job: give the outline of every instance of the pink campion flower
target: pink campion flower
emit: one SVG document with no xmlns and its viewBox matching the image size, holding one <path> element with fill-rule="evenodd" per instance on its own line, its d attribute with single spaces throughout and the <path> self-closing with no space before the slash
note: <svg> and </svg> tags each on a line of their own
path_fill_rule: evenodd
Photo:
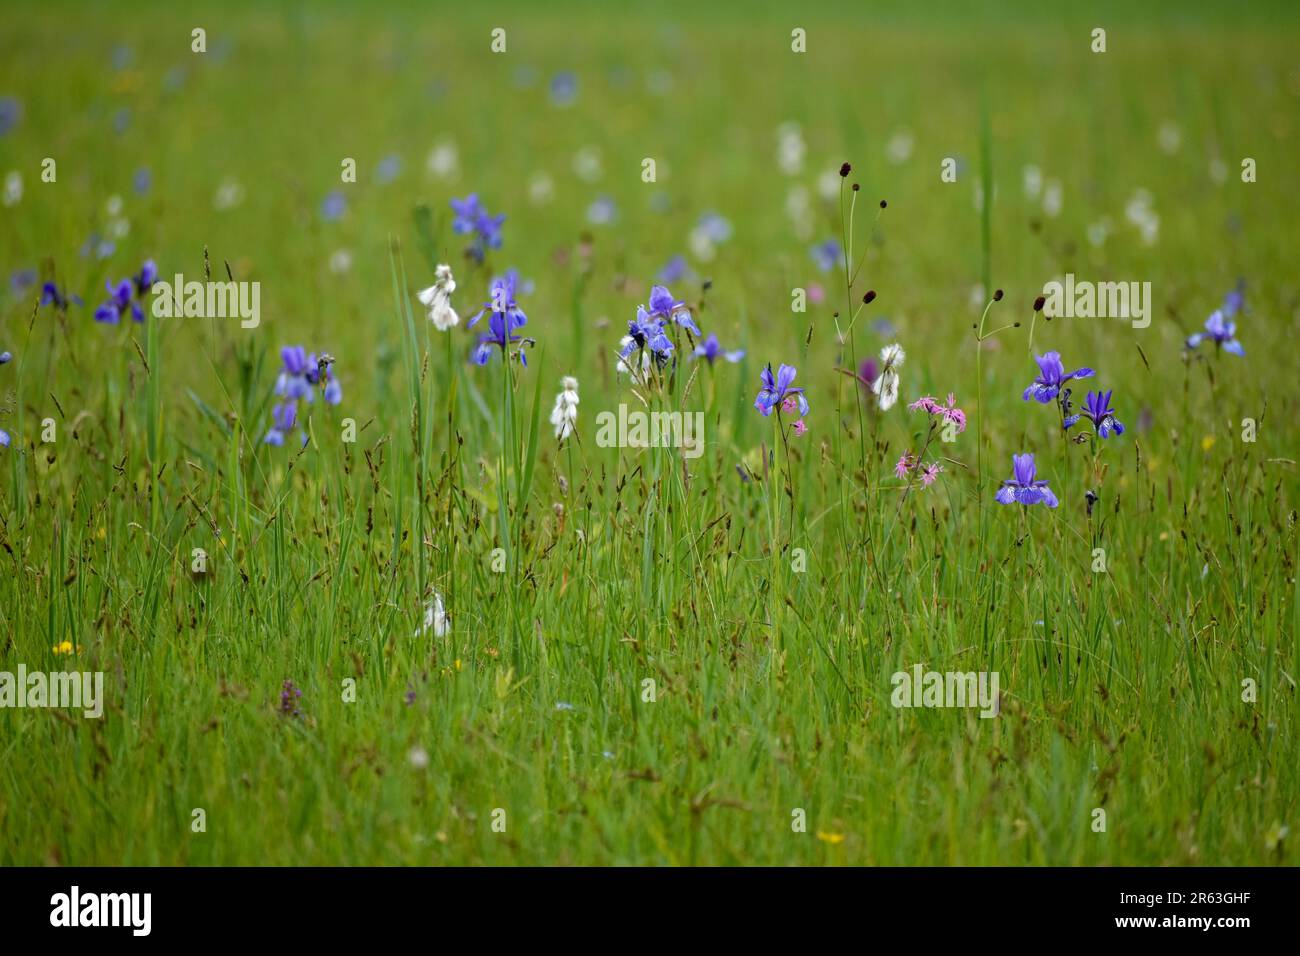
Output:
<svg viewBox="0 0 1300 956">
<path fill-rule="evenodd" d="M 923 467 L 921 474 L 921 479 L 923 487 L 927 487 L 932 484 L 943 470 L 942 464 L 932 463 Z"/>
<path fill-rule="evenodd" d="M 900 479 L 906 478 L 912 468 L 917 462 L 910 452 L 906 452 L 899 460 L 896 464 L 894 469 L 896 476 Z"/>
<path fill-rule="evenodd" d="M 940 407 L 939 410 L 943 416 L 945 421 L 950 421 L 957 425 L 958 433 L 965 432 L 967 421 L 964 411 L 955 405 L 955 397 L 953 393 L 948 393 L 947 407 Z"/>
<path fill-rule="evenodd" d="M 793 413 L 797 410 L 798 406 L 796 398 L 793 396 L 787 396 L 782 402 L 782 410 L 788 413 Z"/>
<path fill-rule="evenodd" d="M 923 396 L 908 406 L 909 410 L 922 410 L 931 416 L 938 415 L 946 422 L 951 422 L 957 426 L 958 434 L 966 430 L 967 420 L 964 411 L 956 406 L 954 393 L 949 393 L 946 406 L 931 396 Z"/>
<path fill-rule="evenodd" d="M 794 424 L 794 430 L 796 435 L 801 436 L 807 432 L 807 427 L 803 419 L 799 419 Z"/>
</svg>

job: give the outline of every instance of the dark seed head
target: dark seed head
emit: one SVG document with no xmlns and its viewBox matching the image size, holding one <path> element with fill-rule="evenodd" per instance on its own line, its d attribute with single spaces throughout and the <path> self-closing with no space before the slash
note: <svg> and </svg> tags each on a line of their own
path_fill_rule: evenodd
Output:
<svg viewBox="0 0 1300 956">
<path fill-rule="evenodd" d="M 1000 301 L 1003 297 L 1003 289 L 996 289 L 993 296 L 994 301 Z"/>
<path fill-rule="evenodd" d="M 880 208 L 882 209 L 886 208 L 888 204 L 886 200 L 882 199 L 879 204 Z"/>
<path fill-rule="evenodd" d="M 854 192 L 860 191 L 860 184 L 855 182 L 851 187 Z"/>
<path fill-rule="evenodd" d="M 1035 312 L 1040 312 L 1043 310 L 1045 303 L 1045 296 L 1039 295 L 1034 301 L 1033 307 Z"/>
<path fill-rule="evenodd" d="M 848 176 L 852 169 L 851 164 L 845 161 L 840 168 L 840 175 L 842 178 Z"/>
<path fill-rule="evenodd" d="M 863 297 L 863 304 L 870 304 L 876 298 L 876 294 L 875 290 L 868 290 Z"/>
</svg>

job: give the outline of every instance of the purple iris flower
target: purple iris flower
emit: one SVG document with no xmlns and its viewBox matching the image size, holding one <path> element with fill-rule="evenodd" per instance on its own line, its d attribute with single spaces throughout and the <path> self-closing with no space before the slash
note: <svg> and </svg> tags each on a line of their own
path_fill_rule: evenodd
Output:
<svg viewBox="0 0 1300 956">
<path fill-rule="evenodd" d="M 1115 418 L 1110 402 L 1113 390 L 1102 392 L 1088 392 L 1086 397 L 1082 414 L 1070 415 L 1063 420 L 1063 427 L 1068 430 L 1085 416 L 1091 421 L 1098 436 L 1104 439 L 1112 434 L 1121 435 L 1125 432 L 1125 426 Z"/>
<path fill-rule="evenodd" d="M 774 377 L 770 363 L 760 373 L 763 385 L 753 405 L 766 417 L 789 396 L 797 400 L 800 416 L 806 416 L 809 412 L 809 404 L 801 387 L 793 387 L 792 383 L 796 376 L 796 368 L 782 363 Z"/>
<path fill-rule="evenodd" d="M 275 429 L 283 433 L 292 430 L 296 422 L 297 416 L 297 404 L 291 401 L 278 403 L 272 408 L 272 415 Z"/>
<path fill-rule="evenodd" d="M 331 369 L 332 358 L 307 352 L 302 346 L 286 346 L 281 349 L 282 368 L 274 387 L 274 394 L 283 398 L 272 407 L 272 425 L 262 440 L 265 444 L 283 446 L 287 433 L 297 424 L 298 401 L 314 402 L 315 387 L 322 385 L 324 402 L 337 406 L 342 400 L 341 384 Z M 307 445 L 308 437 L 304 429 L 300 429 L 300 437 L 303 445 Z"/>
<path fill-rule="evenodd" d="M 286 346 L 281 349 L 281 354 L 283 366 L 275 386 L 275 394 L 293 401 L 303 399 L 309 402 L 313 401 L 312 382 L 308 375 L 316 375 L 316 364 L 313 356 L 309 357 L 302 346 Z"/>
<path fill-rule="evenodd" d="M 10 279 L 12 291 L 17 295 L 20 295 L 35 284 L 37 280 L 37 273 L 35 269 L 28 268 L 17 270 L 12 274 Z"/>
<path fill-rule="evenodd" d="M 486 313 L 502 313 L 510 320 L 508 324 L 512 330 L 527 324 L 527 316 L 518 305 L 516 299 L 519 287 L 519 276 L 517 270 L 511 268 L 503 275 L 492 280 L 489 289 L 489 300 L 484 306 L 467 324 L 467 328 L 473 327 Z"/>
<path fill-rule="evenodd" d="M 694 322 L 684 301 L 676 300 L 665 286 L 655 284 L 652 288 L 650 295 L 648 312 L 651 317 L 663 320 L 670 320 L 688 330 L 699 338 L 702 334 Z"/>
<path fill-rule="evenodd" d="M 104 260 L 113 254 L 116 248 L 115 243 L 110 239 L 102 237 L 99 233 L 93 232 L 78 252 L 82 258 L 87 258 L 94 254 L 95 259 Z"/>
<path fill-rule="evenodd" d="M 143 321 L 143 314 L 140 310 L 138 305 L 132 303 L 133 282 L 129 279 L 122 279 L 116 286 L 110 281 L 106 283 L 110 298 L 95 310 L 94 319 L 99 322 L 110 324 L 118 324 L 126 311 L 130 309 L 136 321 Z"/>
<path fill-rule="evenodd" d="M 513 330 L 518 327 L 508 313 L 493 311 L 488 320 L 488 332 L 481 336 L 472 357 L 473 361 L 480 366 L 487 364 L 493 353 L 493 346 L 500 348 L 504 360 L 511 344 L 522 341 L 522 337 L 513 334 Z M 526 366 L 526 356 L 520 351 L 521 362 Z"/>
<path fill-rule="evenodd" d="M 810 254 L 820 269 L 824 272 L 830 272 L 842 259 L 842 248 L 837 240 L 828 239 L 823 242 L 813 245 L 810 250 Z"/>
<path fill-rule="evenodd" d="M 679 254 L 672 257 L 661 270 L 658 277 L 663 283 L 671 283 L 676 282 L 684 278 L 688 271 L 688 264 L 684 256 Z"/>
<path fill-rule="evenodd" d="M 510 344 L 525 341 L 522 337 L 514 334 L 516 330 L 527 324 L 527 316 L 515 301 L 519 280 L 517 270 L 510 269 L 502 276 L 493 280 L 490 286 L 490 301 L 467 323 L 467 327 L 473 327 L 484 315 L 488 314 L 488 331 L 481 336 L 472 357 L 475 364 L 486 365 L 492 354 L 493 346 L 500 348 L 504 359 L 508 354 Z M 520 355 L 521 362 L 526 365 L 526 358 L 521 350 Z"/>
<path fill-rule="evenodd" d="M 504 213 L 493 217 L 480 202 L 476 193 L 472 193 L 463 199 L 451 199 L 450 204 L 454 214 L 452 226 L 454 233 L 473 236 L 473 241 L 467 252 L 474 259 L 481 262 L 487 249 L 496 249 L 501 247 L 502 241 L 501 228 L 505 218 Z"/>
<path fill-rule="evenodd" d="M 720 357 L 731 363 L 738 363 L 745 354 L 745 350 L 724 351 L 721 347 L 715 334 L 710 333 L 708 337 L 696 347 L 694 355 L 706 358 L 710 365 L 714 364 Z"/>
<path fill-rule="evenodd" d="M 133 279 L 137 296 L 142 297 L 151 292 L 153 284 L 158 280 L 158 272 L 155 262 L 151 259 L 145 261 L 140 272 Z"/>
<path fill-rule="evenodd" d="M 0 447 L 6 448 L 10 446 L 11 440 L 9 433 L 0 428 Z M 12 353 L 8 351 L 2 351 L 0 354 L 0 365 L 8 364 L 13 358 Z"/>
<path fill-rule="evenodd" d="M 633 352 L 649 349 L 660 366 L 666 364 L 674 349 L 673 343 L 664 331 L 662 319 L 649 314 L 644 307 L 638 305 L 636 318 L 628 322 L 628 332 L 620 353 L 620 358 L 627 359 Z"/>
<path fill-rule="evenodd" d="M 1002 486 L 995 496 L 998 503 L 1004 504 L 1019 503 L 1025 505 L 1044 503 L 1055 509 L 1059 503 L 1056 497 L 1049 487 L 1047 480 L 1035 480 L 1036 470 L 1034 457 L 1032 453 L 1018 455 L 1013 455 L 1013 478 L 1002 481 Z"/>
<path fill-rule="evenodd" d="M 52 305 L 62 311 L 66 311 L 70 304 L 82 305 L 82 301 L 78 295 L 65 295 L 53 281 L 48 281 L 42 286 L 41 306 Z"/>
<path fill-rule="evenodd" d="M 1035 357 L 1040 369 L 1040 374 L 1024 392 L 1022 398 L 1027 401 L 1032 398 L 1043 404 L 1050 403 L 1057 395 L 1065 383 L 1072 379 L 1091 377 L 1095 370 L 1087 367 L 1082 367 L 1066 374 L 1058 352 L 1051 351 Z"/>
<path fill-rule="evenodd" d="M 1204 331 L 1195 333 L 1188 337 L 1185 344 L 1188 349 L 1195 349 L 1206 339 L 1214 341 L 1217 347 L 1231 354 L 1245 356 L 1244 347 L 1236 338 L 1236 324 L 1233 320 L 1236 314 L 1244 308 L 1244 291 L 1240 283 L 1237 288 L 1227 294 L 1221 307 L 1209 316 L 1204 327 Z"/>
</svg>

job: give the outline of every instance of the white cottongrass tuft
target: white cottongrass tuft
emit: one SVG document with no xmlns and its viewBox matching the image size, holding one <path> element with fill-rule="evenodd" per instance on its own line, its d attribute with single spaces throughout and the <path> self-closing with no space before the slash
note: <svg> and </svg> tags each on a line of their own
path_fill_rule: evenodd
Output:
<svg viewBox="0 0 1300 956">
<path fill-rule="evenodd" d="M 432 599 L 426 603 L 424 620 L 421 628 L 415 632 L 414 636 L 418 637 L 431 631 L 435 637 L 444 637 L 451 632 L 449 618 L 445 610 L 442 598 L 440 593 L 434 592 Z"/>
<path fill-rule="evenodd" d="M 884 347 L 880 352 L 881 370 L 872 384 L 872 390 L 878 400 L 878 406 L 882 411 L 891 408 L 897 401 L 899 389 L 899 377 L 897 369 L 905 362 L 905 352 L 897 342 Z"/>
<path fill-rule="evenodd" d="M 555 405 L 550 417 L 550 423 L 554 426 L 556 439 L 562 441 L 570 436 L 573 432 L 576 424 L 579 400 L 577 379 L 567 375 L 562 381 L 562 391 L 557 395 Z"/>
<path fill-rule="evenodd" d="M 439 264 L 435 271 L 435 284 L 421 291 L 417 295 L 421 303 L 429 309 L 429 319 L 439 331 L 446 331 L 459 324 L 459 317 L 450 304 L 450 296 L 457 286 L 449 264 Z"/>
</svg>

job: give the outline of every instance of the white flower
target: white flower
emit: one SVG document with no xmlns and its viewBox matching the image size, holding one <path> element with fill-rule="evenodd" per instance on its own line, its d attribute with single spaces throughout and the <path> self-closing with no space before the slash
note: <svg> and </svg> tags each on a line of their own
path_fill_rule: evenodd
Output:
<svg viewBox="0 0 1300 956">
<path fill-rule="evenodd" d="M 16 204 L 21 200 L 23 193 L 23 185 L 21 173 L 14 169 L 6 175 L 3 188 L 3 204 L 8 207 Z"/>
<path fill-rule="evenodd" d="M 440 592 L 434 592 L 432 600 L 426 604 L 424 621 L 421 629 L 416 631 L 414 636 L 418 637 L 432 630 L 435 637 L 445 637 L 450 631 L 450 625 L 448 616 L 445 611 Z"/>
<path fill-rule="evenodd" d="M 410 749 L 407 756 L 409 764 L 416 769 L 425 769 L 429 764 L 429 754 L 423 747 L 417 744 Z"/>
<path fill-rule="evenodd" d="M 904 130 L 897 133 L 891 138 L 886 147 L 887 156 L 890 162 L 895 165 L 900 165 L 908 160 L 912 154 L 914 139 L 910 131 Z"/>
<path fill-rule="evenodd" d="M 1042 206 L 1043 211 L 1048 217 L 1055 218 L 1060 214 L 1063 202 L 1063 191 L 1062 184 L 1058 181 L 1053 179 L 1046 182 L 1043 195 Z"/>
<path fill-rule="evenodd" d="M 214 199 L 214 208 L 221 210 L 234 208 L 242 203 L 244 196 L 244 190 L 241 184 L 233 179 L 226 179 L 220 186 Z"/>
<path fill-rule="evenodd" d="M 788 122 L 781 125 L 778 130 L 778 142 L 777 161 L 780 168 L 786 175 L 794 176 L 800 174 L 803 168 L 806 149 L 799 124 L 794 122 Z"/>
<path fill-rule="evenodd" d="M 872 384 L 872 392 L 877 396 L 878 406 L 882 411 L 890 408 L 897 402 L 899 387 L 899 376 L 897 370 L 905 362 L 905 352 L 897 342 L 884 347 L 880 353 L 882 369 Z"/>
<path fill-rule="evenodd" d="M 440 263 L 435 270 L 435 284 L 421 291 L 417 295 L 421 303 L 429 309 L 429 319 L 439 331 L 446 331 L 459 324 L 459 317 L 450 304 L 450 295 L 455 290 L 456 284 L 449 265 Z"/>
<path fill-rule="evenodd" d="M 550 417 L 550 423 L 554 426 L 556 439 L 562 441 L 573 433 L 577 418 L 579 401 L 577 380 L 572 377 L 565 377 L 562 381 L 563 390 L 557 395 L 555 405 Z"/>
<path fill-rule="evenodd" d="M 550 176 L 540 171 L 531 176 L 528 189 L 530 201 L 537 205 L 545 204 L 553 198 L 554 184 Z"/>
<path fill-rule="evenodd" d="M 329 261 L 329 265 L 330 271 L 334 274 L 339 275 L 347 273 L 351 268 L 353 260 L 351 252 L 344 248 L 340 248 L 333 253 Z"/>
<path fill-rule="evenodd" d="M 1035 200 L 1040 196 L 1043 184 L 1043 176 L 1040 168 L 1033 165 L 1027 165 L 1022 169 L 1023 187 L 1025 197 L 1030 200 Z"/>
<path fill-rule="evenodd" d="M 442 179 L 454 179 L 459 173 L 459 162 L 457 149 L 454 143 L 447 141 L 437 144 L 429 153 L 426 164 L 426 168 L 430 175 Z"/>
</svg>

